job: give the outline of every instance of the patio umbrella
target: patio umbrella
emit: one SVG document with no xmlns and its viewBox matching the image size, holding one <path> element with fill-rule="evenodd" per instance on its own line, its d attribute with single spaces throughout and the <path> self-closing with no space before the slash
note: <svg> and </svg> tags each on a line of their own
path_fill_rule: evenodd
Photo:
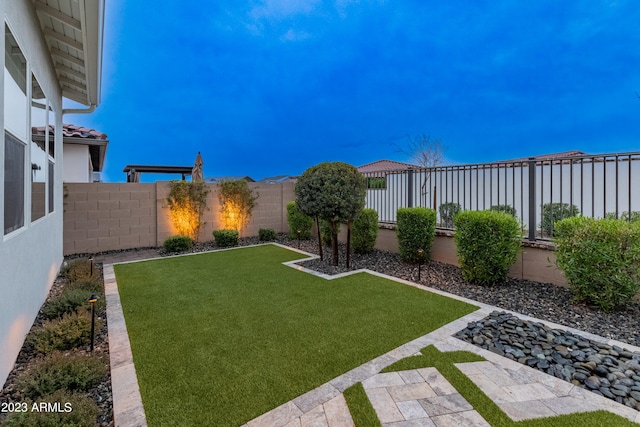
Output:
<svg viewBox="0 0 640 427">
<path fill-rule="evenodd" d="M 198 152 L 198 154 L 196 158 L 194 166 L 192 169 L 192 182 L 204 182 L 203 169 L 203 167 L 202 169 L 204 163 L 200 152 Z"/>
</svg>

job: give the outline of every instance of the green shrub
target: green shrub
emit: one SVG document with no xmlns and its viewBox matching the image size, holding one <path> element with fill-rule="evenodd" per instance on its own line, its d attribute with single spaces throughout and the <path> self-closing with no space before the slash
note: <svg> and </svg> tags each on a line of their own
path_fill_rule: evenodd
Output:
<svg viewBox="0 0 640 427">
<path fill-rule="evenodd" d="M 326 220 L 320 220 L 320 227 L 321 241 L 326 245 L 331 245 L 332 241 L 332 234 L 330 222 Z M 337 227 L 337 232 L 339 236 L 340 230 L 340 225 L 338 222 Z"/>
<path fill-rule="evenodd" d="M 570 205 L 566 203 L 545 203 L 542 208 L 542 218 L 540 226 L 541 229 L 545 235 L 550 237 L 554 235 L 554 223 L 565 218 L 574 217 L 579 214 L 579 209 L 574 205 Z"/>
<path fill-rule="evenodd" d="M 399 248 L 401 259 L 405 262 L 423 262 L 429 259 L 431 249 L 435 236 L 436 212 L 431 209 L 420 207 L 412 208 L 401 208 L 397 210 L 397 226 L 396 230 L 398 238 Z M 417 252 L 421 249 L 423 251 L 421 255 Z"/>
<path fill-rule="evenodd" d="M 287 220 L 289 227 L 289 237 L 293 239 L 309 239 L 311 236 L 311 229 L 313 225 L 313 218 L 302 213 L 298 208 L 295 201 L 292 201 L 287 204 Z M 298 237 L 298 231 L 300 231 L 300 235 Z"/>
<path fill-rule="evenodd" d="M 11 412 L 5 421 L 5 425 L 12 427 L 16 426 L 25 427 L 92 427 L 97 425 L 98 408 L 91 398 L 78 393 L 74 393 L 63 390 L 60 390 L 50 395 L 44 396 L 38 400 L 38 404 L 43 402 L 47 403 L 60 405 L 60 411 L 31 411 L 33 402 L 27 399 L 25 401 L 28 407 L 27 412 Z"/>
<path fill-rule="evenodd" d="M 507 213 L 515 217 L 517 217 L 517 210 L 513 207 L 509 205 L 494 205 L 490 207 L 490 211 L 503 212 Z"/>
<path fill-rule="evenodd" d="M 238 243 L 238 239 L 239 235 L 237 230 L 224 229 L 222 230 L 217 230 L 213 231 L 214 240 L 216 245 L 219 247 L 227 247 L 236 246 Z"/>
<path fill-rule="evenodd" d="M 72 283 L 68 283 L 65 287 L 65 290 L 83 290 L 86 294 L 85 302 L 88 297 L 92 294 L 99 295 L 103 300 L 104 293 L 104 289 L 102 281 L 96 278 L 85 279 L 76 281 Z"/>
<path fill-rule="evenodd" d="M 61 352 L 55 352 L 33 362 L 29 367 L 17 380 L 17 388 L 29 398 L 35 400 L 59 390 L 78 391 L 87 391 L 99 383 L 106 374 L 108 365 L 105 360 L 97 356 L 81 354 L 65 354 Z"/>
<path fill-rule="evenodd" d="M 187 236 L 173 236 L 166 239 L 163 244 L 164 249 L 168 252 L 183 252 L 189 250 L 192 246 L 192 239 Z"/>
<path fill-rule="evenodd" d="M 457 248 L 458 259 L 464 279 L 468 281 L 483 284 L 493 284 L 504 280 L 511 266 L 516 260 L 521 244 L 521 234 L 520 227 L 516 218 L 504 212 L 486 211 L 466 211 L 458 214 L 455 219 L 456 232 L 454 238 Z"/>
<path fill-rule="evenodd" d="M 439 206 L 440 220 L 440 226 L 446 228 L 454 228 L 454 218 L 461 210 L 460 204 L 453 202 L 447 202 L 449 203 L 444 203 Z"/>
<path fill-rule="evenodd" d="M 86 258 L 78 258 L 67 262 L 60 268 L 60 275 L 65 278 L 70 282 L 75 282 L 81 280 L 91 279 L 91 261 Z M 99 278 L 99 270 L 94 263 L 93 270 L 93 278 Z"/>
<path fill-rule="evenodd" d="M 90 344 L 91 316 L 88 312 L 79 312 L 65 315 L 61 318 L 47 321 L 41 326 L 28 335 L 27 340 L 27 344 L 33 348 L 36 352 L 45 354 L 57 350 L 64 351 Z M 102 321 L 96 317 L 96 330 L 100 329 L 102 325 Z"/>
<path fill-rule="evenodd" d="M 260 228 L 259 231 L 258 235 L 260 241 L 275 241 L 276 239 L 276 233 L 274 229 L 268 228 Z"/>
<path fill-rule="evenodd" d="M 619 219 L 625 221 L 636 222 L 640 222 L 640 211 L 632 211 L 630 217 L 628 211 L 624 211 L 619 215 Z M 616 219 L 615 214 L 615 212 L 610 212 L 605 215 L 606 220 L 607 219 Z"/>
<path fill-rule="evenodd" d="M 88 301 L 87 303 L 88 297 L 92 294 L 82 289 L 74 288 L 66 288 L 56 297 L 51 299 L 44 304 L 41 310 L 42 313 L 46 319 L 51 319 L 59 317 L 65 314 L 69 314 L 77 311 L 83 308 L 87 309 L 90 308 Z"/>
<path fill-rule="evenodd" d="M 353 223 L 352 225 L 351 242 L 354 252 L 361 254 L 368 253 L 372 251 L 375 245 L 378 232 L 378 213 L 373 209 L 368 208 L 363 210 Z"/>
<path fill-rule="evenodd" d="M 626 303 L 640 290 L 640 222 L 632 223 L 618 220 L 575 217 L 556 222 L 555 238 L 557 265 L 563 270 L 576 301 L 583 301 L 595 304 L 607 311 L 612 311 L 617 307 Z"/>
</svg>

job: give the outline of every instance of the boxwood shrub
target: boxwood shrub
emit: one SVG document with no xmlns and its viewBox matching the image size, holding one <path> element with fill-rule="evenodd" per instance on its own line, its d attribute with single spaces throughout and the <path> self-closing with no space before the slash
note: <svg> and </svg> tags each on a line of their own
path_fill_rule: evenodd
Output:
<svg viewBox="0 0 640 427">
<path fill-rule="evenodd" d="M 554 223 L 563 219 L 577 216 L 580 212 L 576 205 L 570 205 L 566 203 L 545 203 L 542 207 L 542 214 L 540 227 L 544 234 L 550 237 L 554 235 Z"/>
<path fill-rule="evenodd" d="M 456 230 L 454 238 L 457 248 L 457 253 L 463 277 L 466 281 L 482 284 L 493 284 L 504 280 L 511 266 L 516 260 L 518 252 L 521 246 L 521 231 L 517 220 L 511 215 L 503 212 L 489 211 L 466 211 L 458 214 L 455 219 Z"/>
<path fill-rule="evenodd" d="M 219 247 L 226 247 L 237 246 L 238 242 L 239 235 L 237 230 L 225 229 L 217 230 L 213 231 L 213 233 L 215 244 Z"/>
<path fill-rule="evenodd" d="M 365 208 L 352 224 L 351 242 L 353 250 L 356 253 L 362 254 L 371 252 L 375 245 L 378 232 L 378 213 L 373 209 Z"/>
<path fill-rule="evenodd" d="M 572 217 L 556 223 L 554 242 L 556 246 L 556 261 L 558 266 L 564 273 L 576 301 L 582 301 L 594 304 L 606 311 L 611 311 L 629 301 L 640 289 L 640 223 L 609 219 L 596 219 L 584 217 Z"/>
<path fill-rule="evenodd" d="M 289 227 L 289 237 L 293 239 L 309 239 L 311 236 L 311 231 L 313 224 L 313 218 L 303 214 L 298 208 L 295 201 L 292 201 L 287 204 L 287 220 Z M 298 237 L 298 231 L 300 231 L 300 235 Z"/>
<path fill-rule="evenodd" d="M 164 249 L 168 252 L 183 252 L 189 250 L 192 246 L 192 241 L 190 237 L 186 236 L 173 236 L 166 239 L 163 244 Z"/>
<path fill-rule="evenodd" d="M 405 262 L 423 262 L 429 259 L 431 249 L 435 236 L 436 214 L 435 210 L 422 207 L 415 207 L 413 208 L 401 208 L 397 210 L 397 225 L 396 229 L 398 240 L 401 259 Z M 423 250 L 422 256 L 417 252 L 421 249 Z"/>
<path fill-rule="evenodd" d="M 270 228 L 260 228 L 259 231 L 258 236 L 260 241 L 275 241 L 276 239 L 276 233 L 274 229 Z"/>
</svg>

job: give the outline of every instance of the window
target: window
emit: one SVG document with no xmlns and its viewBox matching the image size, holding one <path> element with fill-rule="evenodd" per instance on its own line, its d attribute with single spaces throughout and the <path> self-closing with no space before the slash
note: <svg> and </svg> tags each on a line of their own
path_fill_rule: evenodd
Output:
<svg viewBox="0 0 640 427">
<path fill-rule="evenodd" d="M 41 218 L 45 215 L 47 202 L 46 193 L 47 188 L 46 184 L 48 176 L 46 168 L 47 166 L 47 143 L 48 139 L 47 118 L 47 100 L 35 76 L 32 76 L 31 128 L 31 148 L 30 152 L 31 170 L 31 222 L 35 221 Z"/>
<path fill-rule="evenodd" d="M 5 23 L 5 56 L 4 79 L 4 215 L 4 235 L 10 233 L 24 226 L 25 186 L 25 171 L 27 128 L 27 98 L 26 89 L 27 75 L 26 60 L 7 25 Z"/>
</svg>

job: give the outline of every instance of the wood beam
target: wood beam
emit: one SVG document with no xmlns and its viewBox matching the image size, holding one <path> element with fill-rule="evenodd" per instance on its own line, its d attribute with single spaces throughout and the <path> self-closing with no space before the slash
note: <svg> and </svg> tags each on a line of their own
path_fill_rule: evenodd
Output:
<svg viewBox="0 0 640 427">
<path fill-rule="evenodd" d="M 60 83 L 86 91 L 86 84 L 81 82 L 78 82 L 72 79 L 63 76 L 59 76 L 59 79 Z"/>
<path fill-rule="evenodd" d="M 37 11 L 40 11 L 46 15 L 58 21 L 66 24 L 78 30 L 82 30 L 82 26 L 80 21 L 42 2 L 42 0 L 37 0 L 34 4 Z"/>
<path fill-rule="evenodd" d="M 73 56 L 65 52 L 55 48 L 51 48 L 51 55 L 63 59 L 80 66 L 84 67 L 85 65 L 84 60 Z"/>
<path fill-rule="evenodd" d="M 79 51 L 83 53 L 83 45 L 82 43 L 71 38 L 63 34 L 54 31 L 48 28 L 44 28 L 44 35 Z"/>
<path fill-rule="evenodd" d="M 77 71 L 62 64 L 55 64 L 55 68 L 56 70 L 65 74 L 68 75 L 78 78 L 82 80 L 86 80 L 86 76 L 84 73 Z"/>
</svg>

